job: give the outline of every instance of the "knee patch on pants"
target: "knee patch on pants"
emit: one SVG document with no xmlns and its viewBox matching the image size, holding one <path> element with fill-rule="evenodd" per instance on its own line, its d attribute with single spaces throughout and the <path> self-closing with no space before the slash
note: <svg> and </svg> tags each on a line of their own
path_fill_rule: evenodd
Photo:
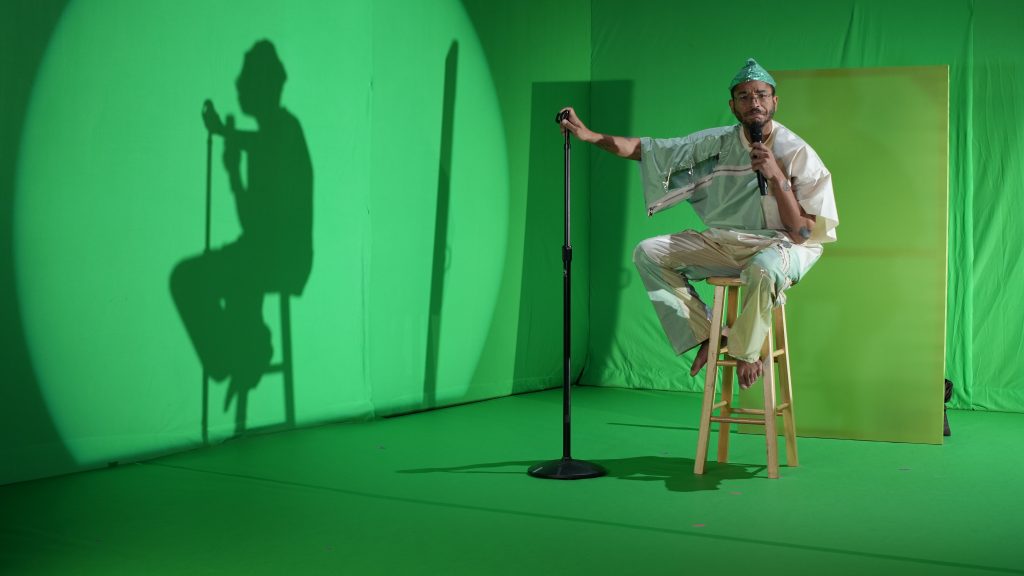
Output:
<svg viewBox="0 0 1024 576">
<path fill-rule="evenodd" d="M 745 285 L 750 286 L 760 282 L 768 282 L 772 288 L 773 293 L 781 298 L 781 294 L 793 283 L 793 267 L 789 252 L 782 245 L 776 245 L 757 253 L 741 274 L 741 279 Z"/>
</svg>

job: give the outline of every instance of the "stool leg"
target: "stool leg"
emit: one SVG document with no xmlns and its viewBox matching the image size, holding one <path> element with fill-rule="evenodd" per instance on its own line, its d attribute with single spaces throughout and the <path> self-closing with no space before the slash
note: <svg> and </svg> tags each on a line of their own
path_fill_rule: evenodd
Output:
<svg viewBox="0 0 1024 576">
<path fill-rule="evenodd" d="M 703 474 L 707 455 L 710 430 L 710 421 L 715 394 L 717 368 L 720 346 L 722 317 L 725 291 L 725 287 L 716 285 L 714 295 L 707 361 L 705 368 L 706 374 L 705 387 L 698 436 L 698 443 L 694 465 L 694 474 Z"/>
<path fill-rule="evenodd" d="M 722 390 L 721 397 L 725 405 L 721 408 L 720 416 L 726 418 L 731 417 L 733 396 L 733 385 L 735 374 L 735 366 L 723 366 L 722 371 Z M 718 461 L 723 464 L 728 462 L 730 423 L 726 422 L 719 422 Z M 731 286 L 728 289 L 726 321 L 726 326 L 730 326 L 736 321 L 739 298 L 739 287 Z"/>
<path fill-rule="evenodd" d="M 201 416 L 201 438 L 204 445 L 209 444 L 209 375 L 203 367 L 202 385 Z"/>
<path fill-rule="evenodd" d="M 772 353 L 773 331 L 770 327 L 762 349 L 765 432 L 768 466 L 768 475 L 771 480 L 779 478 L 778 465 L 778 443 L 776 420 L 776 401 L 775 390 L 774 361 Z"/>
<path fill-rule="evenodd" d="M 295 427 L 295 414 L 293 368 L 290 308 L 290 297 L 288 293 L 282 291 L 279 295 L 280 301 L 282 360 L 282 371 L 284 386 L 285 419 L 288 427 Z"/>
<path fill-rule="evenodd" d="M 778 357 L 779 369 L 779 390 L 782 402 L 787 405 L 783 412 L 784 431 L 787 455 L 787 465 L 791 467 L 799 466 L 792 391 L 787 330 L 784 304 L 776 309 L 774 315 L 774 326 L 776 347 L 784 352 Z"/>
<path fill-rule="evenodd" d="M 246 429 L 247 413 L 247 398 L 249 391 L 248 389 L 238 391 L 235 401 L 236 406 L 235 421 L 235 435 L 240 435 L 244 433 Z"/>
</svg>

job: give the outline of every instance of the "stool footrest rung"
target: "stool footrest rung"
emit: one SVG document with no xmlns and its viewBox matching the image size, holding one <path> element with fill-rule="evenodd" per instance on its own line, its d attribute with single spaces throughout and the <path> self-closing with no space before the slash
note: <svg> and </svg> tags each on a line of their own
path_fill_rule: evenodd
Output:
<svg viewBox="0 0 1024 576">
<path fill-rule="evenodd" d="M 714 404 L 712 407 L 712 411 L 716 410 L 723 407 L 727 407 L 729 403 L 727 403 L 729 402 L 724 400 Z"/>
<path fill-rule="evenodd" d="M 760 415 L 763 416 L 765 413 L 765 409 L 743 408 L 730 408 L 731 413 Z M 790 407 L 789 403 L 782 403 L 776 406 L 776 414 L 780 416 L 783 415 L 783 411 Z"/>
<path fill-rule="evenodd" d="M 724 366 L 737 367 L 737 361 L 729 358 L 721 359 L 717 361 L 717 366 Z M 779 357 L 785 354 L 785 350 L 781 349 L 776 349 L 771 354 L 772 358 L 777 362 Z M 728 352 L 727 350 L 723 349 L 719 354 L 724 354 Z"/>
<path fill-rule="evenodd" d="M 742 424 L 763 425 L 766 423 L 762 420 L 747 418 L 718 417 L 717 417 L 713 415 L 710 419 L 711 422 Z"/>
</svg>

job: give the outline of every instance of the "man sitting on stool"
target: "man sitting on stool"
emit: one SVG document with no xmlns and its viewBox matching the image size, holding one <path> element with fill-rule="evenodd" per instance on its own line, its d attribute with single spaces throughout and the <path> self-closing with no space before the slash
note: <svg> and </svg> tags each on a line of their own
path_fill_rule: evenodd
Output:
<svg viewBox="0 0 1024 576">
<path fill-rule="evenodd" d="M 587 128 L 571 107 L 560 126 L 582 140 L 616 155 L 640 161 L 648 216 L 687 200 L 708 228 L 702 232 L 691 230 L 645 239 L 634 250 L 634 260 L 670 343 L 679 355 L 698 345 L 699 350 L 690 371 L 693 376 L 706 364 L 710 324 L 710 310 L 698 297 L 690 282 L 714 276 L 739 276 L 745 286 L 743 309 L 728 333 L 729 355 L 736 359 L 740 388 L 749 388 L 764 371 L 760 353 L 771 319 L 772 307 L 784 301 L 783 291 L 802 278 L 822 254 L 822 244 L 835 240 L 838 221 L 830 174 L 814 150 L 797 135 L 773 119 L 778 103 L 773 76 L 750 58 L 731 81 L 729 106 L 739 124 L 705 130 L 683 137 L 667 139 L 622 137 L 596 133 Z"/>
</svg>

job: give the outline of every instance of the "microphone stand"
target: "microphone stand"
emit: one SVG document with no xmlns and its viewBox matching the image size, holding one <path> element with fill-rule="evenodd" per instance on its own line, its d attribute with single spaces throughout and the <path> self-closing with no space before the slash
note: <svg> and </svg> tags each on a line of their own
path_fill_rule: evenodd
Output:
<svg viewBox="0 0 1024 576">
<path fill-rule="evenodd" d="M 204 247 L 203 252 L 204 256 L 210 252 L 211 246 L 211 217 L 212 195 L 212 132 L 207 129 L 206 148 L 205 198 L 205 218 Z M 203 364 L 202 377 L 202 403 L 201 432 L 203 445 L 209 444 L 209 376 L 205 364 Z"/>
<path fill-rule="evenodd" d="M 571 459 L 571 385 L 570 381 L 571 327 L 571 268 L 572 250 L 570 238 L 570 134 L 566 129 L 564 145 L 564 202 L 565 210 L 564 243 L 562 249 L 563 276 L 563 455 L 561 459 L 543 462 L 530 467 L 528 471 L 529 475 L 540 478 L 570 480 L 592 478 L 603 476 L 607 472 L 600 466 L 586 461 Z M 556 115 L 556 123 L 560 123 L 569 116 L 567 110 Z"/>
</svg>

